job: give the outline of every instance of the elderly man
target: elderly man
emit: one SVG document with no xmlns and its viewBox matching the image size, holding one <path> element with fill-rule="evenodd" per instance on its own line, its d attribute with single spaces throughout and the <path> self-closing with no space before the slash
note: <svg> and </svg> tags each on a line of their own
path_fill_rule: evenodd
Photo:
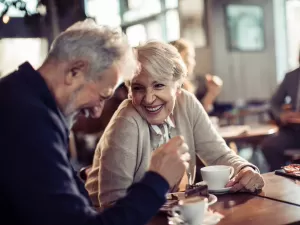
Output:
<svg viewBox="0 0 300 225">
<path fill-rule="evenodd" d="M 78 114 L 82 113 L 88 116 L 99 117 L 106 99 L 110 97 L 124 74 L 133 74 L 136 67 L 136 62 L 132 52 L 124 36 L 106 27 L 100 27 L 90 21 L 85 21 L 74 25 L 57 37 L 50 50 L 48 57 L 40 68 L 36 71 L 28 62 L 21 65 L 17 71 L 4 78 L 0 82 L 0 101 L 1 105 L 0 118 L 1 127 L 0 132 L 1 156 L 0 163 L 2 171 L 1 184 L 1 202 L 3 206 L 0 223 L 5 224 L 81 225 L 98 224 L 104 225 L 131 224 L 145 224 L 159 209 L 165 201 L 165 195 L 168 190 L 182 175 L 185 169 L 184 164 L 181 160 L 178 151 L 187 150 L 181 137 L 174 138 L 154 152 L 149 170 L 141 181 L 131 186 L 126 196 L 120 200 L 112 207 L 99 214 L 90 207 L 87 193 L 72 169 L 67 156 L 69 128 Z"/>
<path fill-rule="evenodd" d="M 271 111 L 274 118 L 280 126 L 279 133 L 275 136 L 270 137 L 264 140 L 262 144 L 262 151 L 266 159 L 269 164 L 271 171 L 278 169 L 286 164 L 287 159 L 284 156 L 283 152 L 287 149 L 296 149 L 300 148 L 300 81 L 300 68 L 298 68 L 288 73 L 287 73 L 284 79 L 273 96 L 271 100 Z M 300 52 L 299 54 L 299 64 L 300 62 Z"/>
</svg>

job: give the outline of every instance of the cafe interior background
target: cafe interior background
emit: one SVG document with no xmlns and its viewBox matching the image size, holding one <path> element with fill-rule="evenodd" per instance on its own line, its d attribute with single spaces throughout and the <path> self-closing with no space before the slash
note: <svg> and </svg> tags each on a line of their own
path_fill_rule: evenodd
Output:
<svg viewBox="0 0 300 225">
<path fill-rule="evenodd" d="M 8 1 L 0 0 L 0 77 L 4 77 L 17 68 L 19 64 L 28 61 L 36 68 L 42 63 L 46 56 L 52 40 L 63 30 L 75 22 L 87 17 L 92 18 L 99 24 L 117 27 L 123 30 L 127 35 L 131 45 L 136 46 L 146 41 L 155 39 L 167 42 L 181 38 L 185 38 L 194 44 L 196 56 L 196 65 L 194 73 L 197 77 L 206 74 L 215 74 L 223 80 L 223 86 L 217 101 L 222 110 L 217 116 L 218 126 L 228 128 L 222 132 L 230 136 L 239 136 L 260 125 L 270 125 L 275 124 L 269 116 L 268 101 L 284 77 L 285 73 L 298 67 L 298 58 L 300 43 L 300 0 L 39 0 L 12 0 Z M 100 120 L 86 121 L 81 119 L 71 132 L 70 151 L 74 166 L 79 168 L 91 164 L 92 156 L 97 142 L 111 115 L 116 108 L 116 102 L 106 104 L 106 110 Z M 265 161 L 260 151 L 259 143 L 245 137 L 234 142 L 237 153 L 256 164 L 264 172 L 268 171 Z"/>
</svg>

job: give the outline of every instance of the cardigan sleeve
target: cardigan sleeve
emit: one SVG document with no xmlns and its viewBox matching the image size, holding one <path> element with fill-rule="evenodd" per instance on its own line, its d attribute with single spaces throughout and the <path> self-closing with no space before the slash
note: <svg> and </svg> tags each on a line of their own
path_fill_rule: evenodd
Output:
<svg viewBox="0 0 300 225">
<path fill-rule="evenodd" d="M 100 151 L 98 180 L 99 184 L 98 199 L 101 207 L 113 202 L 126 195 L 126 191 L 133 183 L 137 162 L 137 150 L 139 134 L 137 124 L 134 119 L 118 116 L 111 121 L 110 125 L 105 131 L 97 147 L 96 151 Z"/>
<path fill-rule="evenodd" d="M 237 155 L 234 151 L 229 148 L 224 140 L 217 131 L 212 124 L 210 120 L 208 115 L 199 101 L 193 96 L 189 100 L 191 107 L 193 129 L 195 144 L 195 149 L 196 153 L 205 164 L 206 165 L 226 165 L 233 166 L 235 170 L 235 173 L 237 173 L 246 166 L 250 166 L 254 168 L 259 172 L 258 168 L 241 157 Z"/>
</svg>

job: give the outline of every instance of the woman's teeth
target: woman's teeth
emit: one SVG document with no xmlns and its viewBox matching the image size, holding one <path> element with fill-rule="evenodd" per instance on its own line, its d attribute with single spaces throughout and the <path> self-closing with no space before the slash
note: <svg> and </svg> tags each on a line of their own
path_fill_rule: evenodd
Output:
<svg viewBox="0 0 300 225">
<path fill-rule="evenodd" d="M 162 105 L 155 107 L 145 107 L 146 109 L 147 110 L 151 112 L 155 112 L 161 109 Z"/>
</svg>

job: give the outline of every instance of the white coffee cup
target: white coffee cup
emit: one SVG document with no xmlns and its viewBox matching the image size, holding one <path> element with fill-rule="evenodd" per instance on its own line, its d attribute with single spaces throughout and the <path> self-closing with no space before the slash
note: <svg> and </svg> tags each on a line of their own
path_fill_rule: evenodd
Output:
<svg viewBox="0 0 300 225">
<path fill-rule="evenodd" d="M 214 166 L 209 166 L 201 168 L 201 173 L 203 181 L 204 181 L 207 183 L 209 191 L 210 190 L 219 190 L 223 188 L 225 188 L 225 186 L 229 181 L 232 177 L 234 173 L 234 168 L 230 166 L 222 165 L 216 165 Z"/>
<path fill-rule="evenodd" d="M 208 202 L 207 198 L 202 197 L 198 196 L 194 196 L 196 197 L 193 197 L 182 200 L 179 201 L 178 205 L 172 208 L 172 215 L 174 216 L 178 216 L 188 224 L 191 225 L 201 225 L 203 222 L 205 213 L 207 210 L 208 206 Z"/>
</svg>

